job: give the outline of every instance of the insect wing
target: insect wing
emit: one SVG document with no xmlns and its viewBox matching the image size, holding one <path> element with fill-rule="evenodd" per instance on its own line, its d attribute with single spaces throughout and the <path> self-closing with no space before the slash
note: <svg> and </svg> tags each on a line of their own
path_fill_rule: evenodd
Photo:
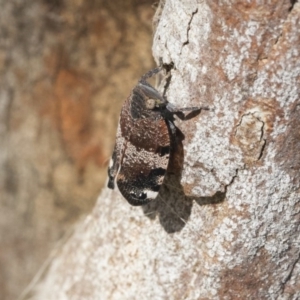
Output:
<svg viewBox="0 0 300 300">
<path fill-rule="evenodd" d="M 160 111 L 147 110 L 144 106 L 144 95 L 140 93 L 140 89 L 136 88 L 124 104 L 121 114 L 120 121 L 120 126 L 121 134 L 125 141 L 121 153 L 120 168 L 117 175 L 116 180 L 120 191 L 130 204 L 135 205 L 142 205 L 147 203 L 156 198 L 168 167 L 170 151 L 170 138 L 168 126 Z"/>
<path fill-rule="evenodd" d="M 127 143 L 126 149 L 124 153 L 122 164 L 117 176 L 117 184 L 121 193 L 128 202 L 133 205 L 144 205 L 157 197 L 160 187 L 163 182 L 169 160 L 169 154 L 162 156 L 151 153 L 144 149 L 137 150 L 135 146 Z"/>
</svg>

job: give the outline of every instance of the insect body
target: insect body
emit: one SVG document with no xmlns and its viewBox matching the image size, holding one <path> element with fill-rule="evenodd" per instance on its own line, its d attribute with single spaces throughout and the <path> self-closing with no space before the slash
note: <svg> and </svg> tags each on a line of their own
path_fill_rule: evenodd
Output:
<svg viewBox="0 0 300 300">
<path fill-rule="evenodd" d="M 145 74 L 140 80 L 123 105 L 118 126 L 115 146 L 110 163 L 108 171 L 109 178 L 108 187 L 114 190 L 115 180 L 121 193 L 129 203 L 136 206 L 146 204 L 157 197 L 160 188 L 163 182 L 168 166 L 171 148 L 171 140 L 173 135 L 176 134 L 176 129 L 173 123 L 173 115 L 176 114 L 180 117 L 181 110 L 201 110 L 197 108 L 178 109 L 167 101 L 161 94 L 145 80 L 162 70 L 157 68 Z"/>
</svg>

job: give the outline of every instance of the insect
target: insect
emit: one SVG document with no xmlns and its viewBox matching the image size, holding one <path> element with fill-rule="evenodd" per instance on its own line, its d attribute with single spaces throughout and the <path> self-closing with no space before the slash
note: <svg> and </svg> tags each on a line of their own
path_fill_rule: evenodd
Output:
<svg viewBox="0 0 300 300">
<path fill-rule="evenodd" d="M 176 128 L 173 122 L 174 118 L 174 114 L 184 120 L 183 111 L 199 111 L 205 107 L 178 108 L 170 103 L 153 87 L 146 80 L 159 72 L 163 69 L 160 67 L 150 71 L 142 76 L 123 105 L 117 130 L 116 141 L 114 149 L 108 170 L 108 188 L 114 189 L 116 180 L 119 190 L 125 199 L 132 205 L 136 206 L 146 204 L 155 199 L 163 182 L 169 163 L 170 153 L 172 150 L 172 140 L 176 134 Z"/>
</svg>

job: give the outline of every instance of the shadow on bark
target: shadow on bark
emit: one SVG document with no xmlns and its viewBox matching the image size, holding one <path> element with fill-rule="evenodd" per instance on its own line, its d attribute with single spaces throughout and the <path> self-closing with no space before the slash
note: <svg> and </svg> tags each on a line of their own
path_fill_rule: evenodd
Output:
<svg viewBox="0 0 300 300">
<path fill-rule="evenodd" d="M 165 179 L 158 196 L 155 200 L 148 204 L 143 206 L 143 211 L 146 216 L 151 219 L 155 219 L 157 215 L 162 226 L 167 233 L 174 233 L 182 230 L 187 223 L 191 214 L 194 199 L 198 205 L 215 204 L 224 201 L 227 192 L 218 192 L 211 197 L 200 197 L 196 198 L 185 195 L 181 183 L 180 184 L 184 158 L 183 144 L 184 135 L 176 126 L 176 136 L 173 137 L 171 150 L 170 161 Z"/>
</svg>

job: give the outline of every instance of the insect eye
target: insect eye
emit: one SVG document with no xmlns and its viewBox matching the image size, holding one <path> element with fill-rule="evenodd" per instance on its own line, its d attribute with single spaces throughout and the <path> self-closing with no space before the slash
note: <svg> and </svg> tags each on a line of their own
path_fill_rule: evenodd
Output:
<svg viewBox="0 0 300 300">
<path fill-rule="evenodd" d="M 155 108 L 156 107 L 156 103 L 155 99 L 150 99 L 152 98 L 146 100 L 146 107 L 147 109 L 151 109 L 151 110 Z"/>
<path fill-rule="evenodd" d="M 138 196 L 138 198 L 142 200 L 145 199 L 146 199 L 147 195 L 148 194 L 143 193 L 139 193 Z"/>
</svg>

